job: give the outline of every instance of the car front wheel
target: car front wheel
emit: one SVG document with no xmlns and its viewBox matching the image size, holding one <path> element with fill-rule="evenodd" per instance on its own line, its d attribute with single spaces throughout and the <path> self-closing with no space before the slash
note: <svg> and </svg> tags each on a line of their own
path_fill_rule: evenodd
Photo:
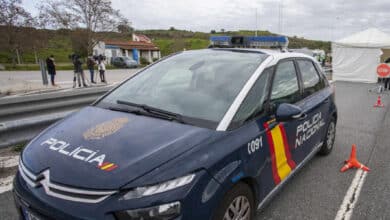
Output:
<svg viewBox="0 0 390 220">
<path fill-rule="evenodd" d="M 254 207 L 254 200 L 252 192 L 248 185 L 244 183 L 239 183 L 231 189 L 224 197 L 222 201 L 217 210 L 213 219 L 216 220 L 252 220 L 255 212 Z"/>
</svg>

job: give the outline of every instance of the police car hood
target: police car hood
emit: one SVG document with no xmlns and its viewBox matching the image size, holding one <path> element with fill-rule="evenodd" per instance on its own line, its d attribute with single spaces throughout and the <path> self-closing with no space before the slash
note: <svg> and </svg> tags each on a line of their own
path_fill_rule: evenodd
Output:
<svg viewBox="0 0 390 220">
<path fill-rule="evenodd" d="M 197 127 L 145 116 L 113 111 L 95 107 L 87 107 L 48 129 L 30 143 L 23 152 L 22 159 L 26 168 L 37 174 L 49 169 L 50 181 L 65 185 L 83 188 L 102 189 L 116 189 L 131 181 L 136 179 L 164 163 L 187 151 L 212 135 L 212 130 Z"/>
</svg>

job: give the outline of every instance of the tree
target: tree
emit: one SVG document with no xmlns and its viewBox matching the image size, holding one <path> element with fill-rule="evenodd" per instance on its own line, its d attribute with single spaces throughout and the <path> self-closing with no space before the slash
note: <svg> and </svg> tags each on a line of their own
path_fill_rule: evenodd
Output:
<svg viewBox="0 0 390 220">
<path fill-rule="evenodd" d="M 20 34 L 24 27 L 30 27 L 34 24 L 34 20 L 31 15 L 21 6 L 22 2 L 21 0 L 0 0 L 0 25 L 3 25 L 5 28 L 4 35 L 6 36 L 1 36 L 5 42 L 1 44 L 5 47 L 4 49 L 9 51 L 13 55 L 12 59 L 12 63 L 16 63 L 21 64 L 21 58 L 20 52 L 24 43 L 26 43 L 23 38 L 23 34 Z"/>
<path fill-rule="evenodd" d="M 222 28 L 220 31 L 222 33 L 226 32 L 224 31 L 226 30 Z"/>
<path fill-rule="evenodd" d="M 216 31 L 215 30 L 211 30 L 210 34 L 211 33 L 212 34 L 216 34 Z"/>
<path fill-rule="evenodd" d="M 175 31 L 176 29 L 172 26 L 168 29 L 171 31 Z"/>
<path fill-rule="evenodd" d="M 131 35 L 132 34 L 134 30 L 129 23 L 125 23 L 123 22 L 119 24 L 117 28 L 118 32 L 123 34 L 127 34 Z"/>
<path fill-rule="evenodd" d="M 42 4 L 39 17 L 42 25 L 49 26 L 58 28 L 77 29 L 75 36 L 72 38 L 80 38 L 77 42 L 85 42 L 87 43 L 85 51 L 82 53 L 92 54 L 93 47 L 98 39 L 96 33 L 98 31 L 116 31 L 119 24 L 128 24 L 128 21 L 118 12 L 120 11 L 112 8 L 111 0 L 49 0 Z M 80 34 L 83 28 L 85 33 Z"/>
</svg>

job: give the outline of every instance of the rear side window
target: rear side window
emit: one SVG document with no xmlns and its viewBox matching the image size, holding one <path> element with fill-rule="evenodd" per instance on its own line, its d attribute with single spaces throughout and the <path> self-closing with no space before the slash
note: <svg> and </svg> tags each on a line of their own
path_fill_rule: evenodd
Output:
<svg viewBox="0 0 390 220">
<path fill-rule="evenodd" d="M 305 97 L 310 95 L 320 90 L 324 87 L 322 82 L 314 65 L 312 61 L 306 60 L 297 60 L 298 66 L 299 67 L 302 78 L 304 89 L 304 95 Z"/>
<path fill-rule="evenodd" d="M 300 93 L 298 81 L 295 66 L 293 61 L 287 61 L 280 63 L 277 67 L 274 78 L 272 86 L 271 99 L 271 103 L 276 105 L 282 103 L 294 103 L 300 100 Z"/>
</svg>

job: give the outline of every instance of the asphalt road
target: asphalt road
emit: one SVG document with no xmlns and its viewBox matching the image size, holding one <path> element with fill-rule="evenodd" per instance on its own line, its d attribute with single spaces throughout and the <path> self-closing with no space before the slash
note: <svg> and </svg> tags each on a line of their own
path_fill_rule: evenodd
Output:
<svg viewBox="0 0 390 220">
<path fill-rule="evenodd" d="M 40 71 L 0 71 L 0 81 L 4 81 L 10 79 L 21 80 L 42 83 L 42 77 Z M 138 69 L 111 69 L 106 71 L 106 77 L 109 82 L 119 82 L 125 79 L 130 75 L 136 72 Z M 59 84 L 72 83 L 74 74 L 72 70 L 59 70 L 56 74 L 56 80 Z M 89 81 L 90 77 L 89 70 L 84 70 L 85 74 Z M 94 71 L 97 72 L 97 70 Z"/>
<path fill-rule="evenodd" d="M 257 213 L 256 220 L 265 219 L 334 219 L 339 211 L 345 197 L 357 172 L 356 170 L 350 170 L 344 173 L 339 172 L 344 162 L 349 156 L 352 144 L 357 144 L 357 156 L 360 161 L 372 169 L 361 183 L 361 193 L 354 191 L 352 201 L 357 202 L 347 208 L 352 215 L 350 219 L 390 219 L 390 182 L 390 132 L 390 93 L 382 94 L 382 101 L 387 105 L 383 108 L 372 108 L 377 98 L 377 94 L 368 92 L 368 88 L 373 88 L 373 84 L 364 84 L 336 82 L 336 100 L 338 108 L 338 120 L 335 147 L 332 153 L 326 157 L 317 156 L 292 178 L 263 210 Z M 16 214 L 13 204 L 11 192 L 0 193 L 0 219 L 16 219 Z"/>
<path fill-rule="evenodd" d="M 60 89 L 69 89 L 73 87 L 73 81 L 74 73 L 70 69 L 65 71 L 58 71 L 55 78 L 56 88 L 50 85 L 46 86 L 43 85 L 42 80 L 41 71 L 0 71 L 0 97 L 1 93 L 6 94 L 6 93 L 17 94 L 35 91 L 55 90 Z M 132 75 L 140 69 L 111 69 L 106 71 L 106 80 L 109 84 L 118 83 L 126 79 Z M 95 70 L 95 80 L 98 84 L 90 84 L 90 75 L 89 70 L 84 70 L 85 75 L 87 84 L 94 86 L 103 84 L 97 74 L 97 70 Z"/>
</svg>

